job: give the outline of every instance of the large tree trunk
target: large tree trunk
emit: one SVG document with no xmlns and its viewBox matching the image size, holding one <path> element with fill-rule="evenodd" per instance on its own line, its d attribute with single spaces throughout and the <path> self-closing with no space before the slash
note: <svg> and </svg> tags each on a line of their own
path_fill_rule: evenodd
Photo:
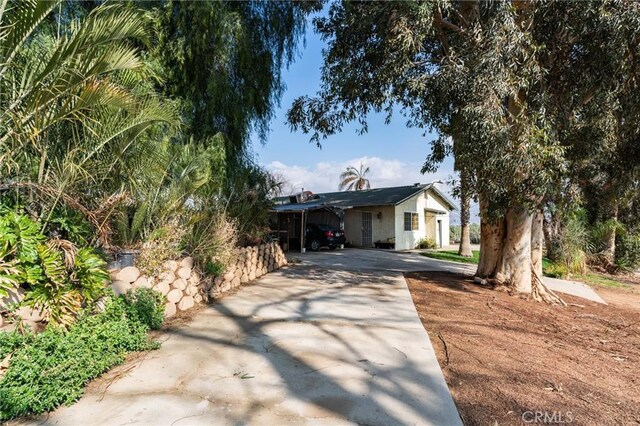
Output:
<svg viewBox="0 0 640 426">
<path fill-rule="evenodd" d="M 544 285 L 542 275 L 543 227 L 543 215 L 541 210 L 532 213 L 521 207 L 509 209 L 505 218 L 491 222 L 487 219 L 486 204 L 481 202 L 481 240 L 480 259 L 476 275 L 479 280 L 485 281 L 497 286 L 505 286 L 515 292 L 530 294 L 533 299 L 555 303 L 565 303 Z"/>
<path fill-rule="evenodd" d="M 461 238 L 458 253 L 460 256 L 467 257 L 472 257 L 473 255 L 471 247 L 470 234 L 470 197 L 468 175 L 463 169 L 460 172 L 461 181 L 460 192 L 460 211 L 461 233 Z"/>
<path fill-rule="evenodd" d="M 538 210 L 535 214 L 532 221 L 531 238 L 531 256 L 532 272 L 537 275 L 537 277 L 541 279 L 543 275 L 543 268 L 542 262 L 544 242 L 543 241 L 543 214 L 542 210 Z"/>
<path fill-rule="evenodd" d="M 606 246 L 605 248 L 604 255 L 607 261 L 611 264 L 615 264 L 615 250 L 616 228 L 613 224 L 617 224 L 618 214 L 618 205 L 615 203 L 611 203 L 611 212 L 610 219 L 612 222 L 612 226 L 610 226 L 605 237 L 605 242 Z"/>
<path fill-rule="evenodd" d="M 506 219 L 506 233 L 503 246 L 501 263 L 499 269 L 495 274 L 495 278 L 498 282 L 508 286 L 518 292 L 527 293 L 531 293 L 532 289 L 531 244 L 531 234 L 533 214 L 522 208 L 512 208 L 507 212 Z"/>
<path fill-rule="evenodd" d="M 505 226 L 504 219 L 500 219 L 493 221 L 488 219 L 486 204 L 481 198 L 480 202 L 481 218 L 481 229 L 480 252 L 478 267 L 476 275 L 482 278 L 490 278 L 494 276 L 501 261 L 503 244 L 503 240 L 505 233 Z"/>
</svg>

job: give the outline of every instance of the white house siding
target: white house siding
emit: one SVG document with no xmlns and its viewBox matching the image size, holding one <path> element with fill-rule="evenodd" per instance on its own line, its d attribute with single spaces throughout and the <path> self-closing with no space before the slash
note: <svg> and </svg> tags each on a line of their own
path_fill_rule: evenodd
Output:
<svg viewBox="0 0 640 426">
<path fill-rule="evenodd" d="M 398 204 L 395 208 L 395 218 L 396 250 L 414 249 L 419 240 L 428 236 L 435 235 L 436 243 L 440 245 L 439 237 L 437 229 L 437 220 L 441 221 L 443 245 L 447 245 L 449 240 L 449 210 L 447 206 L 439 201 L 440 200 L 426 191 Z M 404 212 L 418 213 L 418 231 L 404 231 Z M 436 228 L 427 230 L 427 222 L 425 219 L 425 209 L 429 209 L 448 212 L 445 214 L 439 214 L 435 215 L 435 220 L 428 222 Z"/>
<path fill-rule="evenodd" d="M 394 206 L 372 206 L 368 207 L 358 207 L 351 209 L 345 210 L 344 224 L 346 240 L 355 246 L 362 247 L 362 212 L 370 212 L 372 216 L 372 242 L 381 241 L 385 241 L 390 238 L 393 238 L 395 233 L 395 214 Z M 378 213 L 381 213 L 381 218 L 378 218 Z"/>
</svg>

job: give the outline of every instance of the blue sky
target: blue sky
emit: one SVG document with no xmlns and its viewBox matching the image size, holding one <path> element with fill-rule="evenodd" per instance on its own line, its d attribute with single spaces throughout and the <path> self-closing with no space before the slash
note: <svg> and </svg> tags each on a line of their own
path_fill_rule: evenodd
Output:
<svg viewBox="0 0 640 426">
<path fill-rule="evenodd" d="M 330 137 L 322 142 L 322 150 L 309 141 L 309 136 L 299 132 L 292 132 L 286 122 L 286 113 L 295 98 L 304 95 L 314 95 L 320 87 L 323 42 L 309 24 L 306 36 L 306 46 L 301 46 L 297 60 L 282 74 L 287 87 L 271 126 L 271 131 L 264 146 L 255 136 L 252 143 L 258 163 L 288 181 L 287 189 L 291 192 L 298 192 L 303 188 L 316 193 L 338 191 L 339 175 L 349 164 L 358 167 L 361 162 L 371 169 L 369 176 L 372 187 L 409 185 L 417 182 L 426 183 L 436 180 L 446 181 L 454 175 L 452 158 L 447 159 L 435 174 L 421 175 L 420 170 L 429 149 L 431 135 L 423 136 L 423 129 L 406 128 L 406 119 L 397 112 L 389 125 L 385 125 L 385 116 L 381 114 L 370 115 L 368 132 L 362 135 L 356 134 L 357 125 L 346 126 L 342 133 Z M 451 215 L 452 223 L 459 223 L 459 214 L 455 210 Z M 448 192 L 446 185 L 440 185 L 441 189 Z"/>
</svg>

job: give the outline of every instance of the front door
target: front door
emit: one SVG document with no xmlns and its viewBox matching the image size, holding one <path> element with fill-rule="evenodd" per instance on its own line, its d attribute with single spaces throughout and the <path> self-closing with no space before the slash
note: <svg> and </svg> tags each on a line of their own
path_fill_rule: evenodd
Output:
<svg viewBox="0 0 640 426">
<path fill-rule="evenodd" d="M 373 243 L 372 240 L 372 212 L 362 212 L 362 247 L 372 247 Z"/>
</svg>

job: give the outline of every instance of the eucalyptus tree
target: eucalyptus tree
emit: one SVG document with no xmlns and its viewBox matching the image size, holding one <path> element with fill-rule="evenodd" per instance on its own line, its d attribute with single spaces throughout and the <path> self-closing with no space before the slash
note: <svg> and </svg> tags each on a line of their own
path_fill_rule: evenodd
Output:
<svg viewBox="0 0 640 426">
<path fill-rule="evenodd" d="M 628 215 L 620 220 L 620 212 L 629 211 L 635 200 L 639 198 L 638 187 L 640 180 L 640 100 L 638 75 L 627 67 L 639 64 L 621 64 L 622 69 L 614 70 L 610 89 L 596 92 L 589 104 L 578 109 L 576 122 L 580 125 L 575 133 L 570 136 L 571 146 L 569 154 L 575 173 L 574 183 L 582 188 L 585 200 L 584 205 L 589 215 L 591 225 L 603 232 L 601 246 L 595 248 L 602 253 L 605 261 L 613 265 L 616 259 L 616 232 L 627 225 L 633 227 L 633 223 L 628 221 Z M 585 149 L 585 140 L 590 140 L 591 149 Z M 636 36 L 629 34 L 629 40 L 633 41 Z M 633 51 L 627 50 L 627 54 L 634 55 Z"/>
<path fill-rule="evenodd" d="M 460 241 L 458 249 L 458 255 L 465 257 L 473 257 L 473 252 L 471 246 L 470 221 L 471 197 L 470 178 L 469 173 L 464 170 L 460 170 L 460 184 L 459 188 L 460 210 L 460 224 L 461 230 Z"/>
<path fill-rule="evenodd" d="M 482 221 L 481 252 L 477 275 L 543 299 L 549 299 L 541 280 L 542 230 L 541 206 L 547 194 L 568 170 L 566 151 L 570 146 L 559 131 L 558 121 L 569 121 L 567 115 L 578 102 L 589 104 L 594 94 L 612 87 L 609 75 L 617 62 L 636 61 L 635 46 L 629 46 L 627 37 L 637 28 L 638 4 L 616 2 L 477 2 L 434 1 L 374 3 L 345 2 L 332 4 L 328 16 L 315 21 L 316 28 L 327 42 L 322 76 L 323 85 L 316 98 L 302 97 L 295 101 L 288 115 L 293 127 L 312 134 L 311 140 L 319 144 L 322 138 L 340 131 L 346 122 L 358 121 L 366 131 L 366 118 L 370 111 L 387 111 L 390 119 L 394 106 L 399 106 L 412 125 L 435 129 L 440 135 L 433 143 L 424 168 L 430 169 L 449 152 L 454 151 L 456 165 L 473 176 L 473 190 L 479 197 Z M 453 148 L 446 143 L 447 135 L 454 135 Z"/>
<path fill-rule="evenodd" d="M 640 114 L 640 97 L 638 93 L 638 40 L 637 29 L 640 24 L 640 9 L 637 3 L 608 2 L 583 5 L 557 2 L 546 8 L 547 15 L 577 17 L 588 26 L 585 31 L 574 25 L 563 31 L 555 28 L 553 21 L 537 27 L 536 36 L 540 44 L 557 46 L 559 52 L 572 52 L 563 60 L 562 56 L 548 57 L 549 96 L 554 99 L 549 112 L 555 115 L 560 140 L 565 147 L 571 173 L 549 193 L 556 203 L 565 204 L 577 198 L 588 212 L 589 225 L 596 231 L 600 231 L 603 241 L 590 248 L 602 252 L 605 261 L 612 264 L 615 259 L 615 234 L 622 227 L 618 220 L 618 211 L 629 211 L 638 193 L 636 189 L 640 178 L 639 122 Z M 557 200 L 559 191 L 565 200 Z"/>
</svg>

